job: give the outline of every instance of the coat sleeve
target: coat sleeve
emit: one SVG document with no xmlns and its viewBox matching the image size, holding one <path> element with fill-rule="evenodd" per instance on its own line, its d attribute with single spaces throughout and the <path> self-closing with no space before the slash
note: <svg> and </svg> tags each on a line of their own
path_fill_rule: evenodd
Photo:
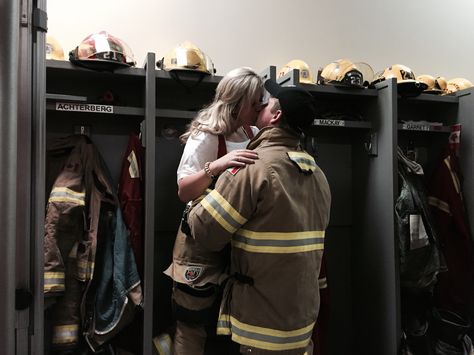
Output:
<svg viewBox="0 0 474 355">
<path fill-rule="evenodd" d="M 269 180 L 258 165 L 259 164 L 253 164 L 237 170 L 233 169 L 229 169 L 224 172 L 218 180 L 215 189 L 210 192 L 204 199 L 191 210 L 188 217 L 188 221 L 193 238 L 204 248 L 215 251 L 221 250 L 231 239 L 234 233 L 247 223 L 250 218 L 255 212 L 260 197 L 268 187 Z"/>
</svg>

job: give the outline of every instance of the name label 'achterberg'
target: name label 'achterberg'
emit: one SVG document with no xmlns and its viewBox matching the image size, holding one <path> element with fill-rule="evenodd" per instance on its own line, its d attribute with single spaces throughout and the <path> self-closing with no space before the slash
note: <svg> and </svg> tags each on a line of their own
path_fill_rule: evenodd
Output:
<svg viewBox="0 0 474 355">
<path fill-rule="evenodd" d="M 113 114 L 113 106 L 109 105 L 88 104 L 78 103 L 56 103 L 56 111 L 66 111 L 83 112 L 100 113 L 104 113 Z"/>
</svg>

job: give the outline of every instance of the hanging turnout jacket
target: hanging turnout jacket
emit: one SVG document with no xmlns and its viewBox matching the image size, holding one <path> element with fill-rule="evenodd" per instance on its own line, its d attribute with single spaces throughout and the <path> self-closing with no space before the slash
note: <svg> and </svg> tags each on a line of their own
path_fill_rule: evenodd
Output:
<svg viewBox="0 0 474 355">
<path fill-rule="evenodd" d="M 298 138 L 284 128 L 266 127 L 260 131 L 250 143 L 247 149 L 255 149 L 259 156 L 255 163 L 242 168 L 229 168 L 219 178 L 215 188 L 190 212 L 188 220 L 193 238 L 204 248 L 219 251 L 230 241 L 232 246 L 231 275 L 226 284 L 219 317 L 217 332 L 223 335 L 231 335 L 233 340 L 241 345 L 241 350 L 261 354 L 273 350 L 272 354 L 301 354 L 310 342 L 319 307 L 319 293 L 318 278 L 324 246 L 325 230 L 328 224 L 331 197 L 328 183 L 323 173 L 309 154 L 299 149 Z"/>
<path fill-rule="evenodd" d="M 130 233 L 130 238 L 132 247 L 140 276 L 143 277 L 144 263 L 143 225 L 143 201 L 144 189 L 143 185 L 144 181 L 143 171 L 144 161 L 144 156 L 145 152 L 140 140 L 136 134 L 130 134 L 128 144 L 122 164 L 120 179 L 118 196 L 123 214 L 124 221 Z"/>
<path fill-rule="evenodd" d="M 127 243 L 121 243 L 124 249 L 121 253 L 113 253 L 111 262 L 115 265 L 123 264 L 123 260 L 128 260 L 126 267 L 121 267 L 122 276 L 109 280 L 102 272 L 96 273 L 96 254 L 100 236 L 115 233 L 117 223 L 103 223 L 103 216 L 108 215 L 116 222 L 115 212 L 118 207 L 117 197 L 112 188 L 106 167 L 97 149 L 87 136 L 76 135 L 60 139 L 49 149 L 48 156 L 66 156 L 62 169 L 52 185 L 47 205 L 44 242 L 44 296 L 59 296 L 58 300 L 52 307 L 52 347 L 59 349 L 72 349 L 78 346 L 80 333 L 85 332 L 90 336 L 95 333 L 95 318 L 107 318 L 114 325 L 118 322 L 116 317 L 110 317 L 109 314 L 119 314 L 128 295 L 132 295 L 134 301 L 141 302 L 141 290 L 138 274 L 132 252 Z M 87 303 L 86 298 L 100 300 L 109 307 L 99 307 L 94 303 Z M 117 288 L 123 292 L 115 292 Z"/>
<path fill-rule="evenodd" d="M 430 181 L 428 201 L 435 221 L 439 236 L 441 249 L 445 257 L 448 271 L 440 275 L 435 290 L 435 295 L 437 306 L 456 312 L 460 312 L 463 316 L 467 315 L 474 278 L 474 252 L 473 244 L 469 230 L 468 222 L 462 194 L 461 178 L 458 157 L 451 151 L 446 153 L 444 157 L 437 166 Z"/>
<path fill-rule="evenodd" d="M 432 289 L 437 281 L 438 274 L 445 270 L 444 258 L 440 252 L 437 233 L 427 200 L 427 195 L 423 180 L 424 174 L 421 165 L 407 158 L 398 147 L 398 170 L 401 181 L 401 190 L 396 202 L 395 210 L 400 262 L 400 284 L 402 288 L 413 290 Z"/>
</svg>

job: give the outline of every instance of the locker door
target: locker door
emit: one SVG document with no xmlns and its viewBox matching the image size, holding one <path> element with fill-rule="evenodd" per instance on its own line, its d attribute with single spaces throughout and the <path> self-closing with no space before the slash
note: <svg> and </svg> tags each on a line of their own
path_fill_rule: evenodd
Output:
<svg viewBox="0 0 474 355">
<path fill-rule="evenodd" d="M 0 198 L 2 202 L 0 212 L 0 232 L 1 236 L 0 261 L 0 283 L 2 287 L 0 294 L 0 343 L 5 354 L 14 354 L 15 344 L 15 259 L 16 213 L 17 162 L 17 127 L 18 105 L 18 65 L 17 56 L 19 49 L 19 32 L 20 27 L 18 21 L 20 10 L 18 2 L 11 0 L 2 2 L 2 11 L 0 11 L 0 40 L 3 49 L 0 55 L 0 162 L 2 169 L 0 176 Z"/>
</svg>

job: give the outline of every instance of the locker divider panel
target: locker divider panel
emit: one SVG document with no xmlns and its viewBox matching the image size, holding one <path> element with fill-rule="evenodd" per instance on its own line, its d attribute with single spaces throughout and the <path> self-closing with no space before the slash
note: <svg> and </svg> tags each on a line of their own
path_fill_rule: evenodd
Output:
<svg viewBox="0 0 474 355">
<path fill-rule="evenodd" d="M 364 148 L 364 141 L 356 138 L 353 155 L 354 165 L 353 183 L 354 199 L 354 229 L 351 244 L 352 248 L 353 324 L 356 354 L 373 354 L 396 355 L 399 330 L 398 303 L 398 288 L 394 238 L 395 162 L 394 154 L 396 134 L 396 107 L 394 103 L 396 99 L 396 84 L 391 80 L 378 85 L 378 100 L 370 106 L 371 112 L 372 129 L 377 135 L 377 156 L 369 156 Z"/>
<path fill-rule="evenodd" d="M 463 96 L 459 96 L 459 122 L 462 126 L 460 150 L 460 159 L 461 171 L 464 177 L 463 186 L 462 185 L 464 199 L 467 211 L 468 219 L 470 222 L 470 229 L 471 237 L 474 237 L 474 161 L 473 157 L 474 151 L 474 102 L 473 98 L 474 94 L 474 88 L 470 88 L 463 93 Z"/>
</svg>

